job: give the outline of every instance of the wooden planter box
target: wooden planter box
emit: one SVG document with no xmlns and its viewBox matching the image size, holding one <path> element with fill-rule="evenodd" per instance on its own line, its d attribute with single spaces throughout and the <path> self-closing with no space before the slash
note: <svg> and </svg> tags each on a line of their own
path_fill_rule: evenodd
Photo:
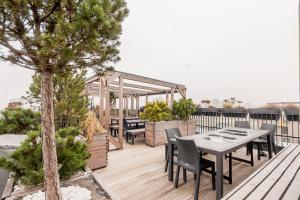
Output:
<svg viewBox="0 0 300 200">
<path fill-rule="evenodd" d="M 280 119 L 281 115 L 281 110 L 276 108 L 259 108 L 257 109 L 249 109 L 250 118 L 254 119 L 269 120 L 276 120 L 276 121 Z"/>
<path fill-rule="evenodd" d="M 284 110 L 286 117 L 288 121 L 299 121 L 299 109 L 295 108 L 284 108 Z"/>
<path fill-rule="evenodd" d="M 221 112 L 224 117 L 229 117 L 242 118 L 246 118 L 248 114 L 248 113 L 247 109 L 241 108 L 223 108 L 222 110 L 221 108 Z"/>
<path fill-rule="evenodd" d="M 90 169 L 93 170 L 99 169 L 107 166 L 108 154 L 108 149 L 109 147 L 108 138 L 106 134 L 104 135 L 95 135 L 92 142 L 88 144 L 88 151 L 91 155 L 92 156 L 88 159 L 87 164 Z"/>
<path fill-rule="evenodd" d="M 172 121 L 152 122 L 147 122 L 145 127 L 146 133 L 145 131 L 146 136 L 145 140 L 146 144 L 153 147 L 165 144 L 167 141 L 165 129 L 172 128 L 179 128 L 183 136 L 195 134 L 196 132 L 196 120 L 181 121 L 179 120 L 174 120 Z"/>
<path fill-rule="evenodd" d="M 198 115 L 209 116 L 221 116 L 221 113 L 219 108 L 197 108 L 196 114 L 197 113 Z"/>
</svg>

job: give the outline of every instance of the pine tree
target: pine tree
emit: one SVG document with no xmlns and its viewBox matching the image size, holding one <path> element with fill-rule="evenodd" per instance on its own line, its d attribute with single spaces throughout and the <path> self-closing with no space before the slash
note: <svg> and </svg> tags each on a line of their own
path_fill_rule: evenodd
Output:
<svg viewBox="0 0 300 200">
<path fill-rule="evenodd" d="M 41 75 L 42 133 L 43 142 L 42 146 L 43 152 L 43 166 L 45 175 L 44 182 L 46 190 L 46 200 L 56 200 L 61 199 L 59 183 L 55 142 L 54 112 L 53 105 L 53 74 L 61 73 L 71 69 L 84 69 L 90 67 L 97 69 L 106 67 L 110 62 L 119 60 L 118 54 L 119 36 L 121 33 L 121 24 L 128 11 L 124 0 L 13 0 L 0 0 L 0 57 L 1 59 L 28 69 L 34 70 Z"/>
<path fill-rule="evenodd" d="M 54 97 L 53 101 L 54 105 L 54 115 L 55 127 L 58 128 L 72 126 L 77 126 L 78 128 L 79 123 L 85 120 L 88 110 L 88 102 L 89 104 L 88 96 L 83 93 L 85 85 L 85 80 L 86 70 L 77 72 L 67 71 L 62 74 L 55 74 L 53 77 Z M 26 96 L 22 97 L 33 107 L 40 109 L 41 107 L 41 75 L 37 73 L 32 76 L 32 82 L 30 86 Z"/>
</svg>

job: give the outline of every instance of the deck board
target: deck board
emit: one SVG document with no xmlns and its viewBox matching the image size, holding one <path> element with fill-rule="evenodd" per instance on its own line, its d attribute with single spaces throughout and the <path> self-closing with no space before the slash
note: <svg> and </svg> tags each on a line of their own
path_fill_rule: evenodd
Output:
<svg viewBox="0 0 300 200">
<path fill-rule="evenodd" d="M 154 200 L 158 199 L 163 200 L 168 200 L 172 199 L 177 200 L 184 200 L 193 199 L 194 184 L 193 175 L 188 172 L 188 179 L 186 184 L 183 184 L 182 173 L 180 174 L 179 187 L 175 190 L 173 183 L 168 181 L 168 174 L 164 170 L 164 146 L 152 147 L 147 146 L 141 141 L 137 140 L 135 145 L 124 144 L 124 149 L 109 152 L 108 157 L 108 167 L 96 171 L 104 182 L 119 199 L 130 200 Z M 233 185 L 224 180 L 224 195 L 231 191 L 235 187 L 259 168 L 262 164 L 266 162 L 267 158 L 263 156 L 260 161 L 256 160 L 256 153 L 255 155 L 255 165 L 253 168 L 248 164 L 242 163 L 238 161 L 233 161 Z M 215 199 L 215 192 L 211 188 L 211 177 L 209 174 L 203 173 L 201 177 L 200 190 L 199 197 L 202 199 Z M 235 156 L 246 157 L 244 148 L 234 153 Z M 224 159 L 224 174 L 228 173 L 228 161 Z M 212 155 L 205 156 L 205 158 L 215 160 Z"/>
</svg>

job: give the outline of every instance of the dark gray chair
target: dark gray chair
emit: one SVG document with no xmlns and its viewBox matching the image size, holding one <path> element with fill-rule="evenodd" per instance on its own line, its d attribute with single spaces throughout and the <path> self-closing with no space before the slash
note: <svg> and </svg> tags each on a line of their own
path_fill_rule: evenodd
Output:
<svg viewBox="0 0 300 200">
<path fill-rule="evenodd" d="M 247 121 L 235 121 L 234 123 L 234 127 L 241 128 L 250 129 L 251 127 L 250 128 L 250 123 Z M 251 163 L 252 167 L 254 165 L 253 156 L 253 151 L 251 150 L 252 146 L 252 143 L 248 143 L 246 147 L 247 151 L 246 149 L 246 152 L 248 156 L 250 152 L 251 156 Z"/>
<path fill-rule="evenodd" d="M 176 135 L 177 137 L 181 137 L 182 135 L 179 129 L 180 128 L 171 128 L 169 129 L 165 129 L 166 133 L 167 141 L 167 143 L 165 143 L 165 172 L 167 172 L 169 162 L 168 155 L 168 144 L 170 139 L 175 139 Z M 174 156 L 178 157 L 178 151 L 176 145 L 174 148 Z"/>
<path fill-rule="evenodd" d="M 199 193 L 200 179 L 201 172 L 204 171 L 209 173 L 212 174 L 212 189 L 215 190 L 215 163 L 212 161 L 202 158 L 201 154 L 202 153 L 198 151 L 195 143 L 194 140 L 190 140 L 182 139 L 176 136 L 176 140 L 178 149 L 179 156 L 178 154 L 177 167 L 175 181 L 175 188 L 179 187 L 178 186 L 178 182 L 180 170 L 181 166 L 183 169 L 183 179 L 186 184 L 186 171 L 190 171 L 190 172 L 194 173 L 196 179 L 195 184 L 195 195 L 194 200 L 198 200 Z M 210 168 L 211 170 L 208 169 Z"/>
<path fill-rule="evenodd" d="M 271 141 L 271 145 L 275 154 L 277 154 L 277 152 L 275 144 L 275 139 L 276 125 L 274 124 L 267 124 L 265 123 L 261 125 L 260 130 L 269 130 L 270 132 Z M 253 140 L 253 144 L 256 145 L 257 145 L 258 159 L 259 160 L 260 160 L 263 146 L 266 146 L 268 144 L 267 140 L 267 136 L 263 137 Z M 272 149 L 271 152 L 267 152 L 270 154 L 272 154 Z"/>
<path fill-rule="evenodd" d="M 247 121 L 235 121 L 234 123 L 234 127 L 243 128 L 250 129 L 250 123 Z"/>
</svg>

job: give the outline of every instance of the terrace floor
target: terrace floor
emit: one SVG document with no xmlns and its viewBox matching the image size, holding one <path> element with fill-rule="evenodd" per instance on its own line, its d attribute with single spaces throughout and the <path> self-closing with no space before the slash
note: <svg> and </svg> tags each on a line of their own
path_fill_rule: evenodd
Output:
<svg viewBox="0 0 300 200">
<path fill-rule="evenodd" d="M 152 147 L 147 146 L 142 142 L 137 140 L 136 144 L 132 145 L 124 143 L 124 149 L 120 150 L 110 151 L 108 154 L 108 165 L 106 168 L 98 170 L 96 172 L 102 180 L 105 185 L 118 199 L 127 200 L 152 200 L 161 199 L 168 200 L 173 199 L 182 200 L 193 199 L 194 184 L 193 175 L 189 173 L 188 174 L 187 184 L 183 184 L 181 171 L 180 176 L 179 187 L 175 190 L 173 183 L 168 181 L 168 177 L 166 172 L 164 172 L 164 146 Z M 230 184 L 224 179 L 224 196 L 267 161 L 267 157 L 263 157 L 259 162 L 257 159 L 257 153 L 254 149 L 255 166 L 252 167 L 248 164 L 237 161 L 233 161 L 233 185 Z M 201 177 L 199 198 L 204 199 L 215 199 L 215 192 L 211 188 L 211 177 L 209 174 L 203 173 Z M 243 148 L 232 155 L 246 158 L 245 148 Z M 228 162 L 224 159 L 224 173 L 228 173 Z M 214 156 L 208 154 L 205 158 L 214 160 Z"/>
</svg>

